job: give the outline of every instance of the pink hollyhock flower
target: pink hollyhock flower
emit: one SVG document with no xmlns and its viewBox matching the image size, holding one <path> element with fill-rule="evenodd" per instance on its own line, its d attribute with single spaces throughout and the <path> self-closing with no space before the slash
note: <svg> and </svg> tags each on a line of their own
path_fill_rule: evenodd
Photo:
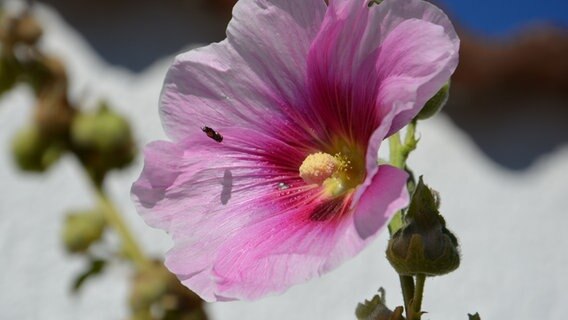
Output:
<svg viewBox="0 0 568 320">
<path fill-rule="evenodd" d="M 369 8 L 367 0 L 332 0 L 328 6 L 321 0 L 242 0 L 237 3 L 224 41 L 179 55 L 167 75 L 161 98 L 160 110 L 164 127 L 172 142 L 160 141 L 150 143 L 145 150 L 145 166 L 131 193 L 140 213 L 150 226 L 166 230 L 174 239 L 174 247 L 167 253 L 165 264 L 187 286 L 206 300 L 257 299 L 269 293 L 282 292 L 291 286 L 327 272 L 362 250 L 388 221 L 393 213 L 407 204 L 406 173 L 388 165 L 377 166 L 377 152 L 383 139 L 405 126 L 448 79 L 457 66 L 459 40 L 447 16 L 432 4 L 419 0 L 388 0 Z"/>
</svg>

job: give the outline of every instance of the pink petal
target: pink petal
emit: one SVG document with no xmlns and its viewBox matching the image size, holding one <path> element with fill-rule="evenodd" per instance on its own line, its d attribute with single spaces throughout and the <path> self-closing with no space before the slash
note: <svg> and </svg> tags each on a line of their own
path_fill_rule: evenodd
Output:
<svg viewBox="0 0 568 320">
<path fill-rule="evenodd" d="M 448 17 L 440 9 L 428 2 L 419 0 L 400 1 L 392 0 L 386 0 L 380 6 L 375 18 L 381 21 L 381 27 L 365 36 L 368 44 L 379 40 L 381 44 L 377 50 L 378 58 L 376 70 L 380 73 L 381 82 L 378 101 L 385 109 L 398 103 L 402 110 L 394 119 L 388 135 L 400 130 L 414 117 L 431 97 L 448 81 L 458 64 L 459 39 Z"/>
<path fill-rule="evenodd" d="M 379 101 L 385 106 L 391 105 L 397 101 L 410 107 L 398 114 L 395 118 L 389 134 L 398 131 L 408 123 L 422 108 L 429 99 L 447 82 L 457 66 L 458 60 L 459 41 L 456 37 L 453 42 L 447 31 L 443 26 L 422 20 L 414 20 L 410 19 L 401 23 L 389 33 L 381 46 L 381 52 L 377 65 L 386 67 L 379 69 L 384 80 L 381 85 Z"/>
<path fill-rule="evenodd" d="M 181 161 L 183 158 L 184 149 L 173 143 L 165 141 L 156 141 L 147 145 L 144 150 L 144 167 L 139 179 L 132 186 L 131 193 L 133 201 L 137 205 L 139 214 L 143 217 L 147 224 L 153 227 L 169 230 L 169 225 L 176 212 L 165 210 L 156 214 L 154 207 L 159 203 L 165 200 L 167 190 L 175 181 L 181 173 L 184 167 Z"/>
<path fill-rule="evenodd" d="M 406 186 L 408 174 L 402 170 L 388 165 L 381 165 L 373 178 L 371 183 L 365 190 L 358 202 L 354 216 L 355 225 L 358 233 L 361 238 L 366 239 L 376 234 L 382 227 L 386 225 L 394 213 L 403 208 L 408 204 L 409 198 Z"/>
<path fill-rule="evenodd" d="M 362 250 L 372 237 L 361 238 L 354 224 L 351 197 L 332 200 L 321 198 L 319 189 L 305 184 L 298 176 L 297 169 L 307 151 L 301 151 L 280 141 L 249 129 L 226 129 L 222 144 L 201 135 L 179 143 L 157 142 L 147 146 L 143 173 L 132 189 L 133 198 L 142 216 L 148 224 L 169 231 L 174 241 L 174 246 L 166 256 L 166 266 L 179 277 L 183 283 L 207 300 L 256 299 L 268 294 L 281 292 L 291 286 L 327 272 Z M 400 202 L 395 198 L 390 198 L 394 205 L 384 207 L 393 193 L 380 189 L 373 183 L 361 198 L 366 201 L 368 192 L 382 199 L 375 212 L 380 216 L 387 216 Z M 385 177 L 380 169 L 376 177 Z M 280 188 L 282 182 L 288 188 Z"/>
<path fill-rule="evenodd" d="M 181 277 L 183 283 L 194 290 L 207 300 L 253 300 L 271 294 L 281 293 L 294 284 L 302 283 L 314 277 L 324 274 L 358 253 L 368 244 L 372 237 L 361 238 L 356 229 L 350 212 L 345 211 L 346 216 L 339 218 L 332 216 L 317 220 L 314 214 L 319 206 L 324 205 L 326 213 L 338 213 L 349 208 L 344 206 L 343 199 L 338 199 L 338 212 L 331 208 L 335 205 L 316 201 L 304 203 L 292 203 L 285 207 L 276 206 L 280 201 L 269 194 L 256 198 L 254 208 L 233 205 L 230 212 L 212 217 L 195 227 L 200 236 L 187 241 L 176 241 L 176 247 L 168 253 L 166 264 L 172 271 L 187 275 Z M 395 203 L 388 208 L 378 207 L 377 210 L 397 210 L 402 202 L 392 198 Z M 314 193 L 308 190 L 298 196 L 303 199 L 309 199 Z M 392 212 L 373 211 L 379 216 L 390 216 Z M 391 192 L 380 198 L 386 202 Z M 272 205 L 264 200 L 272 199 Z M 239 223 L 248 219 L 244 226 Z M 382 192 L 374 187 L 373 192 Z M 195 268 L 195 264 L 199 264 L 200 268 Z M 236 211 L 238 215 L 231 214 Z"/>
<path fill-rule="evenodd" d="M 269 82 L 274 89 L 293 101 L 305 90 L 306 57 L 311 44 L 318 31 L 326 10 L 325 2 L 318 0 L 255 0 L 237 2 L 233 12 L 233 18 L 227 29 L 227 37 L 230 44 L 263 82 Z"/>
<path fill-rule="evenodd" d="M 449 78 L 457 66 L 459 40 L 450 22 L 443 12 L 429 3 L 421 0 L 386 0 L 379 5 L 368 8 L 368 1 L 358 0 L 336 0 L 331 2 L 320 31 L 311 48 L 308 63 L 309 84 L 316 101 L 328 100 L 314 105 L 318 114 L 328 114 L 324 121 L 334 129 L 348 132 L 355 129 L 354 137 L 369 136 L 389 111 L 397 106 L 402 108 L 394 119 L 388 135 L 406 125 Z M 353 129 L 348 128 L 343 119 L 349 119 L 348 123 Z M 330 102 L 329 97 L 339 97 Z"/>
<path fill-rule="evenodd" d="M 222 143 L 217 143 L 202 133 L 188 140 L 176 143 L 156 142 L 147 146 L 145 153 L 145 166 L 140 178 L 132 186 L 132 196 L 139 212 L 149 225 L 164 229 L 172 235 L 175 246 L 165 259 L 168 267 L 182 279 L 188 278 L 185 283 L 207 300 L 215 300 L 217 294 L 212 271 L 219 247 L 230 237 L 252 221 L 269 216 L 278 212 L 268 200 L 263 206 L 261 197 L 280 192 L 280 183 L 285 183 L 291 191 L 297 192 L 306 186 L 296 172 L 304 157 L 303 151 L 254 130 L 246 129 L 227 129 L 223 132 L 225 137 Z M 182 261 L 177 263 L 181 254 Z"/>
<path fill-rule="evenodd" d="M 227 129 L 222 132 L 225 136 L 223 142 L 219 143 L 209 138 L 203 133 L 196 135 L 185 141 L 175 143 L 160 141 L 150 143 L 145 149 L 145 165 L 140 177 L 132 186 L 132 195 L 142 217 L 152 226 L 172 231 L 171 222 L 175 220 L 183 220 L 195 214 L 191 210 L 195 208 L 201 209 L 209 204 L 198 199 L 207 198 L 213 208 L 217 204 L 225 205 L 236 200 L 236 195 L 244 194 L 247 199 L 253 199 L 257 190 L 265 190 L 265 185 L 270 185 L 270 190 L 275 189 L 279 182 L 287 182 L 292 175 L 292 180 L 302 181 L 298 174 L 298 168 L 304 159 L 306 151 L 251 129 Z"/>
<path fill-rule="evenodd" d="M 372 184 L 361 197 L 361 202 L 355 204 L 355 217 L 348 211 L 336 218 L 313 220 L 314 209 L 318 204 L 312 203 L 292 207 L 286 211 L 245 227 L 236 235 L 220 248 L 220 258 L 216 264 L 214 270 L 219 286 L 225 296 L 242 299 L 256 299 L 270 293 L 282 292 L 292 285 L 304 282 L 316 276 L 322 275 L 358 253 L 372 240 L 379 230 L 396 211 L 404 207 L 408 202 L 408 196 L 406 192 L 406 173 L 390 166 L 381 166 Z M 337 212 L 330 208 L 335 202 L 327 200 L 326 211 Z M 313 218 L 298 221 L 298 217 L 306 217 L 306 211 Z M 359 223 L 370 223 L 369 227 L 361 227 Z"/>
<path fill-rule="evenodd" d="M 237 231 L 231 234 L 213 255 L 212 268 L 206 276 L 214 281 L 196 289 L 213 290 L 215 295 L 233 299 L 253 300 L 269 294 L 282 292 L 292 285 L 304 282 L 326 271 L 325 263 L 333 254 L 333 250 L 340 244 L 343 233 L 343 226 L 333 219 L 323 221 L 313 220 L 309 215 L 316 203 L 293 204 L 286 207 L 278 206 L 279 198 L 267 194 L 257 200 L 254 209 L 239 206 L 231 208 L 244 216 L 251 215 L 250 220 Z M 181 267 L 184 263 L 184 256 L 169 256 L 168 266 Z M 297 196 L 303 199 L 309 199 L 315 193 L 306 191 Z M 181 251 L 196 250 L 194 246 L 179 247 Z M 199 285 L 190 277 L 185 283 L 189 285 Z M 215 230 L 204 240 L 208 240 L 220 231 Z M 217 224 L 222 226 L 228 222 L 218 219 Z"/>
<path fill-rule="evenodd" d="M 392 214 L 406 206 L 409 200 L 406 188 L 406 182 L 409 175 L 402 170 L 386 165 L 378 166 L 378 152 L 381 144 L 390 129 L 394 117 L 400 110 L 404 110 L 404 106 L 400 106 L 399 102 L 395 102 L 395 107 L 386 114 L 382 120 L 381 124 L 372 134 L 367 148 L 366 159 L 366 168 L 367 176 L 364 182 L 359 186 L 354 195 L 353 200 L 357 205 L 354 216 L 357 233 L 361 238 L 365 239 L 371 237 L 377 233 L 383 226 L 387 224 Z"/>
<path fill-rule="evenodd" d="M 234 9 L 234 16 L 228 27 L 227 40 L 179 55 L 167 74 L 161 99 L 161 114 L 166 132 L 173 140 L 182 140 L 195 132 L 201 127 L 208 126 L 215 129 L 231 126 L 255 126 L 261 129 L 270 129 L 272 123 L 283 122 L 283 119 L 303 119 L 297 114 L 302 111 L 294 108 L 304 108 L 304 89 L 307 51 L 325 12 L 325 4 L 319 0 L 252 0 L 238 2 Z"/>
</svg>

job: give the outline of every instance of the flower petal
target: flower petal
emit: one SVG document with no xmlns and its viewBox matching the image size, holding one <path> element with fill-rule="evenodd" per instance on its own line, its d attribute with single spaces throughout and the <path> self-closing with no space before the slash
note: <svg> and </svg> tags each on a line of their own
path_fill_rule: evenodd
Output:
<svg viewBox="0 0 568 320">
<path fill-rule="evenodd" d="M 245 0 L 238 2 L 234 9 L 234 16 L 228 27 L 227 40 L 179 55 L 167 74 L 161 99 L 161 115 L 166 132 L 173 140 L 182 140 L 190 135 L 195 128 L 209 126 L 215 129 L 223 127 L 249 125 L 269 130 L 272 123 L 282 122 L 287 117 L 293 119 L 303 119 L 296 115 L 304 104 L 303 85 L 305 81 L 306 59 L 309 46 L 325 13 L 325 4 L 318 0 Z"/>
<path fill-rule="evenodd" d="M 310 206 L 291 206 L 285 209 L 278 204 L 278 197 L 267 194 L 261 199 L 272 199 L 273 204 L 263 201 L 257 204 L 254 209 L 248 209 L 251 219 L 236 232 L 227 237 L 224 243 L 215 251 L 208 277 L 215 280 L 203 289 L 208 289 L 212 287 L 216 295 L 236 299 L 252 300 L 270 293 L 277 293 L 283 291 L 293 284 L 305 281 L 317 275 L 319 267 L 314 262 L 322 264 L 328 255 L 329 249 L 336 242 L 326 243 L 329 238 L 328 234 L 332 234 L 336 229 L 328 227 L 331 222 L 318 222 L 312 221 L 306 216 L 307 210 Z M 246 207 L 233 207 L 232 210 L 236 210 L 242 215 L 247 215 Z M 299 196 L 304 199 L 310 198 L 311 193 L 307 191 Z M 180 250 L 195 250 L 193 245 Z M 177 263 L 179 257 L 173 257 L 172 263 Z M 222 225 L 227 221 L 216 221 Z M 211 232 L 211 236 L 215 236 L 216 232 Z M 319 230 L 312 226 L 319 225 Z M 191 284 L 192 278 L 186 283 Z"/>
<path fill-rule="evenodd" d="M 203 135 L 178 143 L 158 142 L 150 144 L 146 149 L 145 167 L 139 180 L 133 185 L 132 193 L 139 212 L 149 225 L 168 230 L 174 241 L 174 246 L 166 256 L 166 266 L 179 277 L 183 283 L 208 301 L 239 299 L 253 300 L 268 294 L 281 292 L 291 286 L 327 272 L 362 250 L 372 237 L 361 239 L 354 225 L 351 197 L 331 199 L 322 198 L 320 188 L 308 186 L 298 177 L 297 169 L 306 153 L 268 136 L 248 129 L 226 129 L 224 142 L 218 143 Z M 379 192 L 372 184 L 369 190 Z M 381 198 L 386 203 L 388 196 Z M 379 211 L 378 215 L 389 216 Z"/>
<path fill-rule="evenodd" d="M 174 249 L 167 255 L 166 264 L 175 273 L 191 288 L 208 300 L 218 299 L 212 271 L 219 247 L 235 233 L 254 221 L 268 217 L 278 212 L 266 196 L 280 192 L 282 182 L 289 190 L 284 192 L 297 192 L 306 187 L 296 171 L 303 160 L 305 151 L 253 130 L 252 129 L 225 129 L 223 143 L 218 143 L 202 134 L 178 143 L 156 142 L 147 146 L 144 169 L 139 180 L 132 185 L 132 196 L 139 212 L 149 225 L 163 229 L 171 234 L 175 243 Z M 268 199 L 263 203 L 262 197 Z"/>
<path fill-rule="evenodd" d="M 406 187 L 406 183 L 408 178 L 408 174 L 402 170 L 388 165 L 381 165 L 375 175 L 373 176 L 371 184 L 367 187 L 358 202 L 354 216 L 355 226 L 358 233 L 361 238 L 366 239 L 376 234 L 381 228 L 387 224 L 389 220 L 395 212 L 405 207 L 409 201 L 409 196 Z"/>
<path fill-rule="evenodd" d="M 238 54 L 246 61 L 261 80 L 270 82 L 274 89 L 291 99 L 305 91 L 306 63 L 306 58 L 311 44 L 318 31 L 326 10 L 325 2 L 318 0 L 260 0 L 248 1 L 238 1 L 234 8 L 233 19 L 227 28 L 227 37 L 229 42 Z"/>
<path fill-rule="evenodd" d="M 332 122 L 334 129 L 339 128 L 344 131 L 352 130 L 342 123 L 343 119 L 349 119 L 348 123 L 360 132 L 359 136 L 370 136 L 370 132 L 379 125 L 381 118 L 397 105 L 403 108 L 395 117 L 389 135 L 407 124 L 448 79 L 457 65 L 459 40 L 450 22 L 444 13 L 430 3 L 420 0 L 385 0 L 380 5 L 369 8 L 365 0 L 332 0 L 323 22 L 322 27 L 311 48 L 308 60 L 308 74 L 311 91 L 317 97 L 340 97 L 334 101 L 313 104 L 319 114 L 327 115 L 326 122 Z"/>
<path fill-rule="evenodd" d="M 183 166 L 179 159 L 183 159 L 184 150 L 174 143 L 163 141 L 156 141 L 147 145 L 144 150 L 144 168 L 138 180 L 133 183 L 131 190 L 132 199 L 137 206 L 139 214 L 143 217 L 147 224 L 153 227 L 167 230 L 171 221 L 174 217 L 176 211 L 163 210 L 156 214 L 153 208 L 159 203 L 165 199 L 167 189 L 174 184 L 175 181 L 181 173 Z"/>
<path fill-rule="evenodd" d="M 304 150 L 250 129 L 235 128 L 224 130 L 225 138 L 221 144 L 207 137 L 204 133 L 196 135 L 185 141 L 174 143 L 162 141 L 153 142 L 146 146 L 144 168 L 139 179 L 132 185 L 132 197 L 145 221 L 151 226 L 172 231 L 171 222 L 175 220 L 183 220 L 195 214 L 190 209 L 198 208 L 200 210 L 207 206 L 225 205 L 237 201 L 236 195 L 245 195 L 247 199 L 254 199 L 256 190 L 265 190 L 267 184 L 274 190 L 279 182 L 299 182 L 298 168 L 304 158 Z M 206 197 L 211 204 L 198 200 Z"/>
<path fill-rule="evenodd" d="M 455 36 L 455 32 L 451 29 L 451 33 L 441 25 L 423 20 L 409 19 L 398 24 L 387 36 L 381 46 L 378 63 L 380 75 L 383 80 L 379 91 L 380 95 L 379 101 L 385 106 L 392 105 L 396 100 L 411 107 L 398 114 L 395 118 L 389 134 L 398 131 L 414 118 L 430 98 L 434 96 L 441 87 L 447 82 L 457 66 L 458 62 L 459 39 Z M 429 4 L 425 9 L 440 11 Z"/>
</svg>

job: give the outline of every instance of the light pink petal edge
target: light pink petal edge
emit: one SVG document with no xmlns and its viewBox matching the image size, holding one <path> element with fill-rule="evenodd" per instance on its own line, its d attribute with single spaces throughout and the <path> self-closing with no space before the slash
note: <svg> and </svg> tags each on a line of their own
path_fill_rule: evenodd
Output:
<svg viewBox="0 0 568 320">
<path fill-rule="evenodd" d="M 305 82 L 306 56 L 311 42 L 316 33 L 325 11 L 325 4 L 319 0 L 241 0 L 235 5 L 233 18 L 228 25 L 227 40 L 178 55 L 166 77 L 161 96 L 160 111 L 164 128 L 169 137 L 176 141 L 183 140 L 204 126 L 216 128 L 231 126 L 255 126 L 261 129 L 269 129 L 272 123 L 282 122 L 286 116 L 283 111 L 289 112 L 302 112 L 297 110 L 289 110 L 290 106 L 304 107 L 302 89 Z"/>
</svg>

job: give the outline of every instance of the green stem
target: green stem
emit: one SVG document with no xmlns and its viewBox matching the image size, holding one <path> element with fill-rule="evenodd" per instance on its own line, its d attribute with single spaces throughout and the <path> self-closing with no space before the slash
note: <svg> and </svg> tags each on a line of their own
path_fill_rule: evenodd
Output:
<svg viewBox="0 0 568 320">
<path fill-rule="evenodd" d="M 400 138 L 400 133 L 398 132 L 394 134 L 389 138 L 390 163 L 394 166 L 395 166 L 399 168 L 403 168 L 405 164 L 405 160 L 403 156 L 403 152 L 401 152 L 403 148 Z"/>
<path fill-rule="evenodd" d="M 414 296 L 415 292 L 414 280 L 411 276 L 407 276 L 399 275 L 399 278 L 402 290 L 405 307 L 405 308 L 407 315 L 407 319 L 408 317 L 410 308 L 411 308 L 410 304 L 413 296 Z"/>
<path fill-rule="evenodd" d="M 415 150 L 417 141 L 415 137 L 415 136 L 417 121 L 418 120 L 414 119 L 407 125 L 407 129 L 405 141 L 405 145 L 409 148 L 413 149 L 409 151 Z M 405 156 L 408 157 L 408 154 Z"/>
<path fill-rule="evenodd" d="M 412 300 L 412 310 L 413 318 L 410 320 L 420 320 L 421 318 L 421 311 L 423 295 L 424 288 L 426 277 L 424 274 L 420 274 L 416 275 L 416 284 L 414 294 L 414 296 Z"/>
<path fill-rule="evenodd" d="M 97 197 L 107 222 L 115 231 L 121 239 L 125 251 L 128 256 L 134 263 L 137 267 L 141 268 L 147 265 L 149 261 L 146 257 L 130 231 L 126 225 L 123 219 L 104 190 L 102 186 L 96 186 L 95 188 Z"/>
<path fill-rule="evenodd" d="M 401 137 L 399 132 L 392 135 L 389 139 L 390 162 L 392 165 L 404 170 L 406 166 L 406 162 L 410 153 L 416 148 L 417 142 L 415 135 L 417 121 L 413 120 L 408 124 L 404 144 L 401 143 Z M 415 312 L 413 312 L 414 301 L 419 291 L 420 302 L 422 298 L 423 282 L 421 288 L 415 288 L 414 279 L 410 276 L 406 276 L 400 275 L 399 278 L 402 290 L 405 307 L 406 315 L 409 320 L 413 320 Z M 420 317 L 420 313 L 418 312 L 418 317 Z M 418 287 L 419 283 L 416 284 Z"/>
<path fill-rule="evenodd" d="M 398 168 L 405 169 L 407 160 L 409 155 L 416 147 L 418 141 L 415 136 L 416 128 L 417 123 L 416 120 L 412 120 L 407 127 L 406 135 L 404 140 L 404 144 L 401 143 L 401 137 L 398 132 L 392 135 L 389 139 L 390 163 Z"/>
</svg>

